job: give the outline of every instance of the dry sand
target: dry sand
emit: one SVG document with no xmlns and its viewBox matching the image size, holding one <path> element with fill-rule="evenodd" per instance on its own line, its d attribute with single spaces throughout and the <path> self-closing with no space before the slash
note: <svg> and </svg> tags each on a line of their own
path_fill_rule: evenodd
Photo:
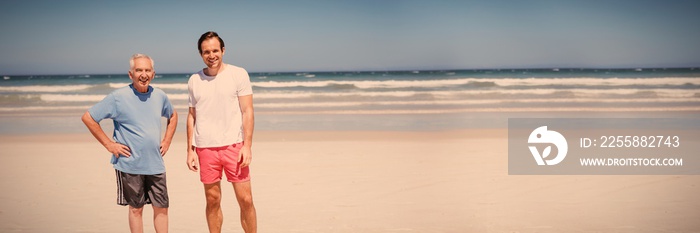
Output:
<svg viewBox="0 0 700 233">
<path fill-rule="evenodd" d="M 508 176 L 507 171 L 507 131 L 503 129 L 476 129 L 450 132 L 284 132 L 262 131 L 256 133 L 252 168 L 254 201 L 257 206 L 259 232 L 589 232 L 700 232 L 700 176 Z M 79 135 L 48 135 L 0 136 L 0 187 L 0 232 L 128 232 L 126 207 L 115 205 L 115 176 L 106 151 L 87 132 Z M 166 163 L 170 196 L 170 232 L 206 232 L 203 189 L 197 174 L 186 169 L 184 135 L 179 131 L 166 157 Z M 223 196 L 224 232 L 241 232 L 238 217 L 238 209 L 231 186 L 225 182 Z M 150 205 L 143 214 L 147 232 L 153 232 Z"/>
</svg>

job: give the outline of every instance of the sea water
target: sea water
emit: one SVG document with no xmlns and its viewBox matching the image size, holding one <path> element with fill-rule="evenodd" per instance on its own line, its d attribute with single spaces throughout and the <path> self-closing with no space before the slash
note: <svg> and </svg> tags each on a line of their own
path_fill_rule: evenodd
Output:
<svg viewBox="0 0 700 233">
<path fill-rule="evenodd" d="M 695 117 L 700 110 L 700 69 L 692 68 L 670 69 L 503 69 L 469 70 L 322 72 L 250 73 L 250 79 L 253 86 L 257 130 L 433 130 L 481 127 L 503 127 L 508 117 L 587 117 L 608 116 L 635 117 Z M 126 74 L 96 75 L 83 75 L 4 76 L 0 83 L 0 134 L 44 132 L 85 132 L 79 118 L 87 109 L 113 90 L 128 85 L 131 81 Z M 184 130 L 188 104 L 187 81 L 191 74 L 157 74 L 151 85 L 165 91 L 180 115 L 180 130 Z"/>
</svg>

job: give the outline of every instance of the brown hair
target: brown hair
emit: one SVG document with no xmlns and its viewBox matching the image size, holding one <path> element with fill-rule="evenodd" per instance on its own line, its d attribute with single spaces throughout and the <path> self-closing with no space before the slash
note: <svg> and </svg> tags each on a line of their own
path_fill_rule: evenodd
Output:
<svg viewBox="0 0 700 233">
<path fill-rule="evenodd" d="M 211 38 L 217 38 L 220 43 L 221 51 L 225 47 L 224 42 L 221 38 L 217 33 L 212 31 L 209 31 L 201 35 L 198 41 L 198 48 L 200 55 L 202 52 L 201 46 L 203 42 L 204 41 Z"/>
</svg>

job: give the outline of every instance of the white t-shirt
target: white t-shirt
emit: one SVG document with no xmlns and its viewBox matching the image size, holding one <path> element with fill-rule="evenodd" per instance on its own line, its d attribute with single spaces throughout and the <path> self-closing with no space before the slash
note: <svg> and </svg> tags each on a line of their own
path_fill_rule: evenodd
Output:
<svg viewBox="0 0 700 233">
<path fill-rule="evenodd" d="M 223 70 L 215 76 L 208 76 L 204 74 L 203 70 L 196 73 L 191 76 L 188 82 L 189 98 L 189 107 L 195 107 L 195 113 L 194 135 L 193 145 L 196 147 L 205 148 L 226 146 L 243 141 L 242 119 L 242 115 L 238 99 L 239 96 L 252 95 L 252 89 L 248 73 L 245 69 L 228 64 L 224 64 Z"/>
</svg>

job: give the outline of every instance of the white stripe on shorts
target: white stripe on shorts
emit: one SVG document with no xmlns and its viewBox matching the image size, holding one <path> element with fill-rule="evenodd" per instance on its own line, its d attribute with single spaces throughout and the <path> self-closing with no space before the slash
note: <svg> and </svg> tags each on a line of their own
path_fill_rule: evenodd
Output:
<svg viewBox="0 0 700 233">
<path fill-rule="evenodd" d="M 122 183 L 122 178 L 121 171 L 115 169 L 116 173 L 117 193 L 117 204 L 123 206 L 128 205 L 128 204 L 125 199 L 123 192 Z"/>
</svg>

